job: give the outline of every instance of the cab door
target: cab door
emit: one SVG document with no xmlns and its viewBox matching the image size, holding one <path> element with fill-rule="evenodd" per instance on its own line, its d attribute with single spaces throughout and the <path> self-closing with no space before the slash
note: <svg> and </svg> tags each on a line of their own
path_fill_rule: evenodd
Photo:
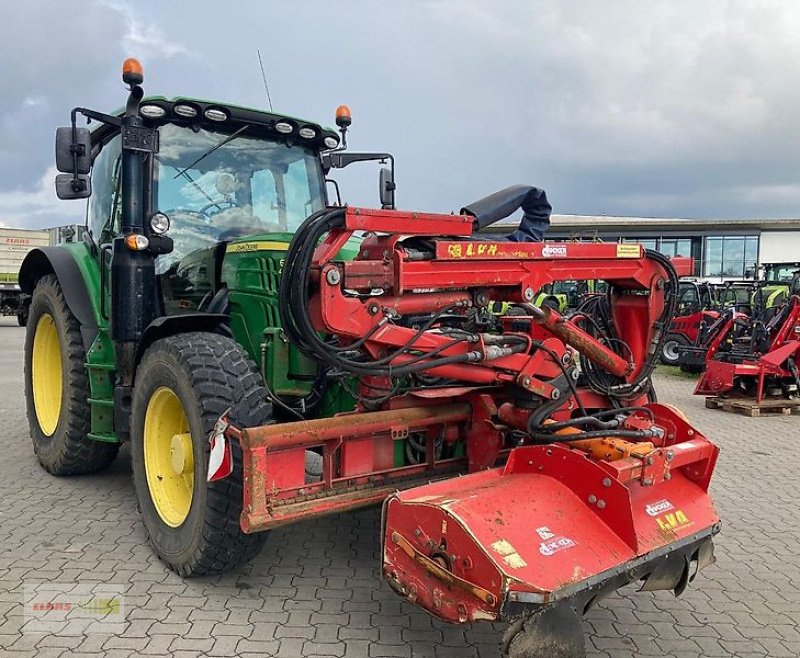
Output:
<svg viewBox="0 0 800 658">
<path fill-rule="evenodd" d="M 96 254 L 100 275 L 100 309 L 102 321 L 107 324 L 110 318 L 110 276 L 111 244 L 113 239 L 119 232 L 121 224 L 121 198 L 120 194 L 121 174 L 121 137 L 116 135 L 101 145 L 100 153 L 94 157 L 91 175 L 92 185 L 92 195 L 89 200 L 87 211 L 87 230 L 97 248 Z"/>
</svg>

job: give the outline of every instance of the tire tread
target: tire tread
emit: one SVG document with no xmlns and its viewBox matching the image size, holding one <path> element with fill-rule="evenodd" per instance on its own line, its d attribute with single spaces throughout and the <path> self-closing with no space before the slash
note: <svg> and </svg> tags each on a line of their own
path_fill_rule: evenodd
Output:
<svg viewBox="0 0 800 658">
<path fill-rule="evenodd" d="M 157 358 L 160 353 L 167 352 L 183 364 L 201 408 L 205 437 L 210 433 L 216 420 L 230 407 L 230 420 L 240 428 L 265 424 L 271 420 L 271 406 L 255 364 L 240 345 L 228 337 L 208 332 L 189 332 L 161 339 L 150 347 L 142 362 L 144 368 L 149 359 Z M 153 542 L 160 559 L 174 571 L 184 576 L 198 576 L 215 574 L 230 570 L 254 557 L 261 550 L 267 533 L 244 534 L 239 525 L 242 506 L 242 454 L 239 444 L 233 441 L 234 473 L 226 478 L 207 484 L 207 507 L 202 530 L 203 540 L 189 560 L 179 565 L 160 552 Z"/>
<path fill-rule="evenodd" d="M 114 461 L 119 449 L 119 444 L 97 441 L 87 438 L 91 426 L 90 389 L 85 363 L 85 353 L 79 323 L 67 305 L 60 285 L 55 275 L 46 275 L 39 280 L 33 294 L 32 309 L 44 297 L 50 302 L 52 314 L 59 315 L 65 329 L 60 335 L 67 362 L 67 377 L 64 384 L 73 390 L 66 400 L 67 425 L 62 436 L 57 438 L 61 443 L 53 454 L 47 454 L 39 449 L 36 438 L 33 440 L 35 452 L 43 468 L 53 475 L 74 475 L 95 473 L 104 470 Z M 35 437 L 38 424 L 31 391 L 25 391 L 28 399 L 27 413 L 32 436 Z M 26 388 L 30 386 L 31 374 L 26 372 Z M 35 332 L 35 323 L 29 323 L 28 332 Z M 30 367 L 26 358 L 26 370 Z"/>
</svg>

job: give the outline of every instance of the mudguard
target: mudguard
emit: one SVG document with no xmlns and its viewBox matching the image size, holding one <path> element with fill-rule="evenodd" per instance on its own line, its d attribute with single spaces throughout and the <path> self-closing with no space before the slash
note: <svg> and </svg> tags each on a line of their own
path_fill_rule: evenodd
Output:
<svg viewBox="0 0 800 658">
<path fill-rule="evenodd" d="M 38 281 L 42 277 L 50 273 L 54 273 L 61 287 L 67 305 L 80 324 L 84 348 L 88 351 L 99 332 L 99 319 L 97 310 L 92 303 L 86 280 L 71 250 L 61 246 L 51 246 L 32 249 L 24 259 L 19 272 L 19 281 L 22 292 L 32 295 Z"/>
<path fill-rule="evenodd" d="M 168 316 L 161 316 L 153 320 L 146 328 L 137 349 L 137 364 L 148 347 L 157 340 L 176 334 L 192 331 L 204 331 L 216 333 L 233 338 L 229 325 L 229 316 L 224 313 L 200 312 L 191 312 Z"/>
</svg>

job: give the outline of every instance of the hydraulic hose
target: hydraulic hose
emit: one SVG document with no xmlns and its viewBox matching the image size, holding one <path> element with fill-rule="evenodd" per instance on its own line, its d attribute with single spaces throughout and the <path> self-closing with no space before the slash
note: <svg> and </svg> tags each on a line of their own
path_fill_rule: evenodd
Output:
<svg viewBox="0 0 800 658">
<path fill-rule="evenodd" d="M 550 434 L 542 432 L 536 432 L 530 433 L 531 438 L 538 443 L 553 443 L 570 442 L 590 439 L 605 438 L 642 439 L 657 438 L 661 436 L 657 430 L 613 430 L 601 430 L 581 432 L 559 435 Z"/>
<path fill-rule="evenodd" d="M 359 355 L 359 360 L 347 357 L 353 350 L 353 346 L 334 346 L 322 339 L 314 327 L 310 316 L 308 304 L 312 292 L 310 275 L 315 248 L 325 234 L 344 225 L 345 210 L 339 208 L 318 212 L 308 218 L 296 233 L 288 249 L 280 289 L 281 302 L 280 315 L 284 331 L 288 339 L 308 357 L 345 372 L 360 376 L 383 376 L 394 377 L 403 376 L 450 364 L 483 361 L 492 353 L 516 353 L 527 350 L 527 341 L 520 341 L 515 337 L 509 337 L 505 347 L 488 347 L 485 353 L 475 350 L 461 354 L 430 358 L 447 348 L 443 347 L 426 354 L 414 349 L 415 341 L 435 323 L 436 319 L 451 308 L 441 309 L 424 324 L 406 344 L 378 360 L 367 360 L 366 355 Z M 404 354 L 409 354 L 411 358 L 403 364 L 393 366 L 391 361 Z M 466 338 L 452 343 L 466 342 Z M 364 341 L 362 337 L 356 344 Z"/>
<path fill-rule="evenodd" d="M 617 400 L 627 400 L 644 392 L 657 365 L 660 352 L 667 334 L 666 330 L 675 314 L 679 281 L 677 274 L 669 258 L 654 250 L 645 249 L 645 256 L 649 259 L 656 261 L 663 269 L 666 275 L 664 308 L 654 324 L 653 336 L 648 346 L 644 365 L 634 380 L 626 383 L 623 378 L 613 376 L 598 367 L 582 354 L 581 356 L 581 369 L 590 388 L 596 392 Z M 610 312 L 611 306 L 610 298 L 612 289 L 606 297 L 590 297 L 578 308 L 578 313 L 592 319 L 586 331 L 622 356 L 629 356 L 630 347 L 616 336 Z"/>
</svg>

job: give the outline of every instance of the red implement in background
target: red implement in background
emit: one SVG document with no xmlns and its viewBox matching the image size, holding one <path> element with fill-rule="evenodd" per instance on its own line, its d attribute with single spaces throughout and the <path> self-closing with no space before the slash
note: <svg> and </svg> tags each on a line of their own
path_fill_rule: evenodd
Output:
<svg viewBox="0 0 800 658">
<path fill-rule="evenodd" d="M 769 321 L 765 322 L 750 318 L 742 318 L 739 322 L 746 322 L 746 330 L 734 334 L 734 320 L 729 320 L 729 327 L 716 338 L 706 354 L 705 368 L 696 386 L 694 393 L 700 395 L 751 397 L 760 405 L 767 388 L 776 391 L 776 397 L 790 397 L 800 394 L 800 374 L 797 363 L 800 358 L 800 296 L 792 295 L 786 303 L 780 306 Z"/>
</svg>

